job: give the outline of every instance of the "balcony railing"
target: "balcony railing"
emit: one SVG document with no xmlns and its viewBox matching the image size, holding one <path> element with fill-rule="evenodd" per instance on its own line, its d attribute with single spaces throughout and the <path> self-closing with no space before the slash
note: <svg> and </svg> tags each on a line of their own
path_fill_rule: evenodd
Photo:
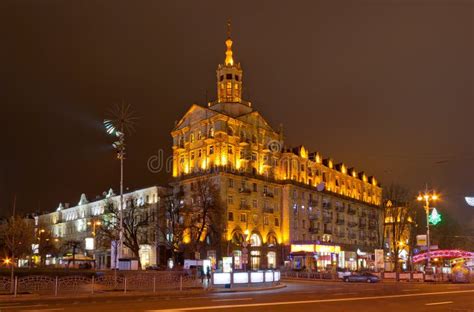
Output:
<svg viewBox="0 0 474 312">
<path fill-rule="evenodd" d="M 357 222 L 351 221 L 349 223 L 348 221 L 348 226 L 351 227 L 355 227 L 359 224 Z"/>
<path fill-rule="evenodd" d="M 250 210 L 250 205 L 246 204 L 242 204 L 241 202 L 239 209 L 240 207 L 240 210 Z"/>
<path fill-rule="evenodd" d="M 322 205 L 322 207 L 326 209 L 330 209 L 331 207 L 331 203 L 327 202 L 323 202 Z"/>
<path fill-rule="evenodd" d="M 274 212 L 274 208 L 264 208 L 263 211 L 265 213 L 273 214 Z"/>
<path fill-rule="evenodd" d="M 273 198 L 274 197 L 273 193 L 269 192 L 263 192 L 263 196 L 266 197 Z"/>
<path fill-rule="evenodd" d="M 244 188 L 242 187 L 240 188 L 239 189 L 239 193 L 248 194 L 252 193 L 250 192 L 252 191 L 248 188 Z"/>
</svg>

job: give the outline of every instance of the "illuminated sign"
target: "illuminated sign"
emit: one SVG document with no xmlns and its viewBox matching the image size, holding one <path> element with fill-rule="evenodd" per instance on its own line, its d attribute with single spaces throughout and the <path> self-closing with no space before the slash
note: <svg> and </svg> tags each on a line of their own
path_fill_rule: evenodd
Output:
<svg viewBox="0 0 474 312">
<path fill-rule="evenodd" d="M 94 250 L 95 248 L 95 243 L 94 238 L 85 238 L 85 249 L 88 250 Z"/>
<path fill-rule="evenodd" d="M 297 252 L 308 252 L 312 253 L 316 252 L 321 253 L 340 253 L 341 251 L 341 247 L 336 245 L 328 245 L 308 244 L 302 244 L 300 245 L 291 245 L 291 251 L 292 253 Z"/>
</svg>

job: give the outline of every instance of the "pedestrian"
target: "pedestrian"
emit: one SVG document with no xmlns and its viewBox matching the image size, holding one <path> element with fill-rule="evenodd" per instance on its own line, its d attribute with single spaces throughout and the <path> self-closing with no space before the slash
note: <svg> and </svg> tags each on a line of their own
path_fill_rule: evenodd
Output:
<svg viewBox="0 0 474 312">
<path fill-rule="evenodd" d="M 208 287 L 209 287 L 211 280 L 211 269 L 208 265 L 207 270 L 207 274 L 206 272 L 207 277 L 207 281 Z"/>
</svg>

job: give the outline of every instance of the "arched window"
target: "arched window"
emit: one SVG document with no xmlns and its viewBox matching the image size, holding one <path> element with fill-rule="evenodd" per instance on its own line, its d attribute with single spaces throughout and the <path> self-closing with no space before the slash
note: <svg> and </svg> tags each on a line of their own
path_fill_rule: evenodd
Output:
<svg viewBox="0 0 474 312">
<path fill-rule="evenodd" d="M 227 133 L 229 136 L 233 136 L 234 134 L 234 132 L 232 128 L 230 127 L 227 128 Z"/>
<path fill-rule="evenodd" d="M 277 239 L 274 233 L 269 233 L 267 237 L 267 245 L 270 247 L 276 246 L 278 243 Z"/>
<path fill-rule="evenodd" d="M 255 233 L 250 236 L 250 243 L 252 247 L 260 247 L 262 245 L 262 241 L 259 235 Z"/>
<path fill-rule="evenodd" d="M 210 127 L 209 130 L 209 137 L 213 138 L 214 136 L 214 127 Z"/>
<path fill-rule="evenodd" d="M 232 236 L 232 243 L 236 245 L 241 245 L 243 243 L 244 239 L 243 235 L 241 234 L 243 233 L 238 232 L 234 232 Z"/>
<path fill-rule="evenodd" d="M 191 133 L 190 136 L 190 142 L 193 143 L 194 143 L 195 139 L 195 137 L 194 133 Z"/>
</svg>

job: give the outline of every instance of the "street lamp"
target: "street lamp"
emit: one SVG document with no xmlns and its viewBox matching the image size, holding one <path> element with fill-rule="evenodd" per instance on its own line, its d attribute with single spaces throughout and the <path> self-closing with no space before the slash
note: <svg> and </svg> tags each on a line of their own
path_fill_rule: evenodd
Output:
<svg viewBox="0 0 474 312">
<path fill-rule="evenodd" d="M 116 245 L 116 255 L 118 250 L 118 256 L 115 260 L 115 268 L 117 268 L 117 260 L 122 257 L 123 253 L 123 184 L 124 170 L 125 148 L 125 135 L 123 131 L 123 124 L 119 132 L 113 122 L 114 121 L 106 119 L 104 122 L 105 127 L 108 134 L 117 136 L 119 140 L 115 142 L 111 145 L 117 150 L 117 157 L 120 161 L 120 197 L 119 220 L 119 245 L 117 249 Z M 94 226 L 94 237 L 95 235 L 95 224 Z"/>
<path fill-rule="evenodd" d="M 430 228 L 429 224 L 430 224 L 429 220 L 430 210 L 430 202 L 438 201 L 439 197 L 435 192 L 431 192 L 425 191 L 425 193 L 421 194 L 421 193 L 418 195 L 417 200 L 421 202 L 424 202 L 424 207 L 426 215 L 426 226 L 427 230 L 426 234 L 427 238 L 426 237 L 427 243 L 427 268 L 431 268 L 430 253 L 430 248 L 431 250 L 430 241 Z"/>
<path fill-rule="evenodd" d="M 95 238 L 96 234 L 96 226 L 100 226 L 102 223 L 99 221 L 91 221 L 87 222 L 87 225 L 91 226 L 92 224 L 92 234 Z"/>
<path fill-rule="evenodd" d="M 120 191 L 119 230 L 119 249 L 116 245 L 116 251 L 115 268 L 117 268 L 117 259 L 121 258 L 123 254 L 123 238 L 124 234 L 123 219 L 123 210 L 124 208 L 123 191 L 125 148 L 125 133 L 130 134 L 134 131 L 135 122 L 138 118 L 134 116 L 134 112 L 132 110 L 131 105 L 127 105 L 123 103 L 121 105 L 117 105 L 111 111 L 112 119 L 105 119 L 103 123 L 105 127 L 106 131 L 109 135 L 114 135 L 119 139 L 111 145 L 117 150 L 117 157 L 120 161 Z"/>
</svg>

